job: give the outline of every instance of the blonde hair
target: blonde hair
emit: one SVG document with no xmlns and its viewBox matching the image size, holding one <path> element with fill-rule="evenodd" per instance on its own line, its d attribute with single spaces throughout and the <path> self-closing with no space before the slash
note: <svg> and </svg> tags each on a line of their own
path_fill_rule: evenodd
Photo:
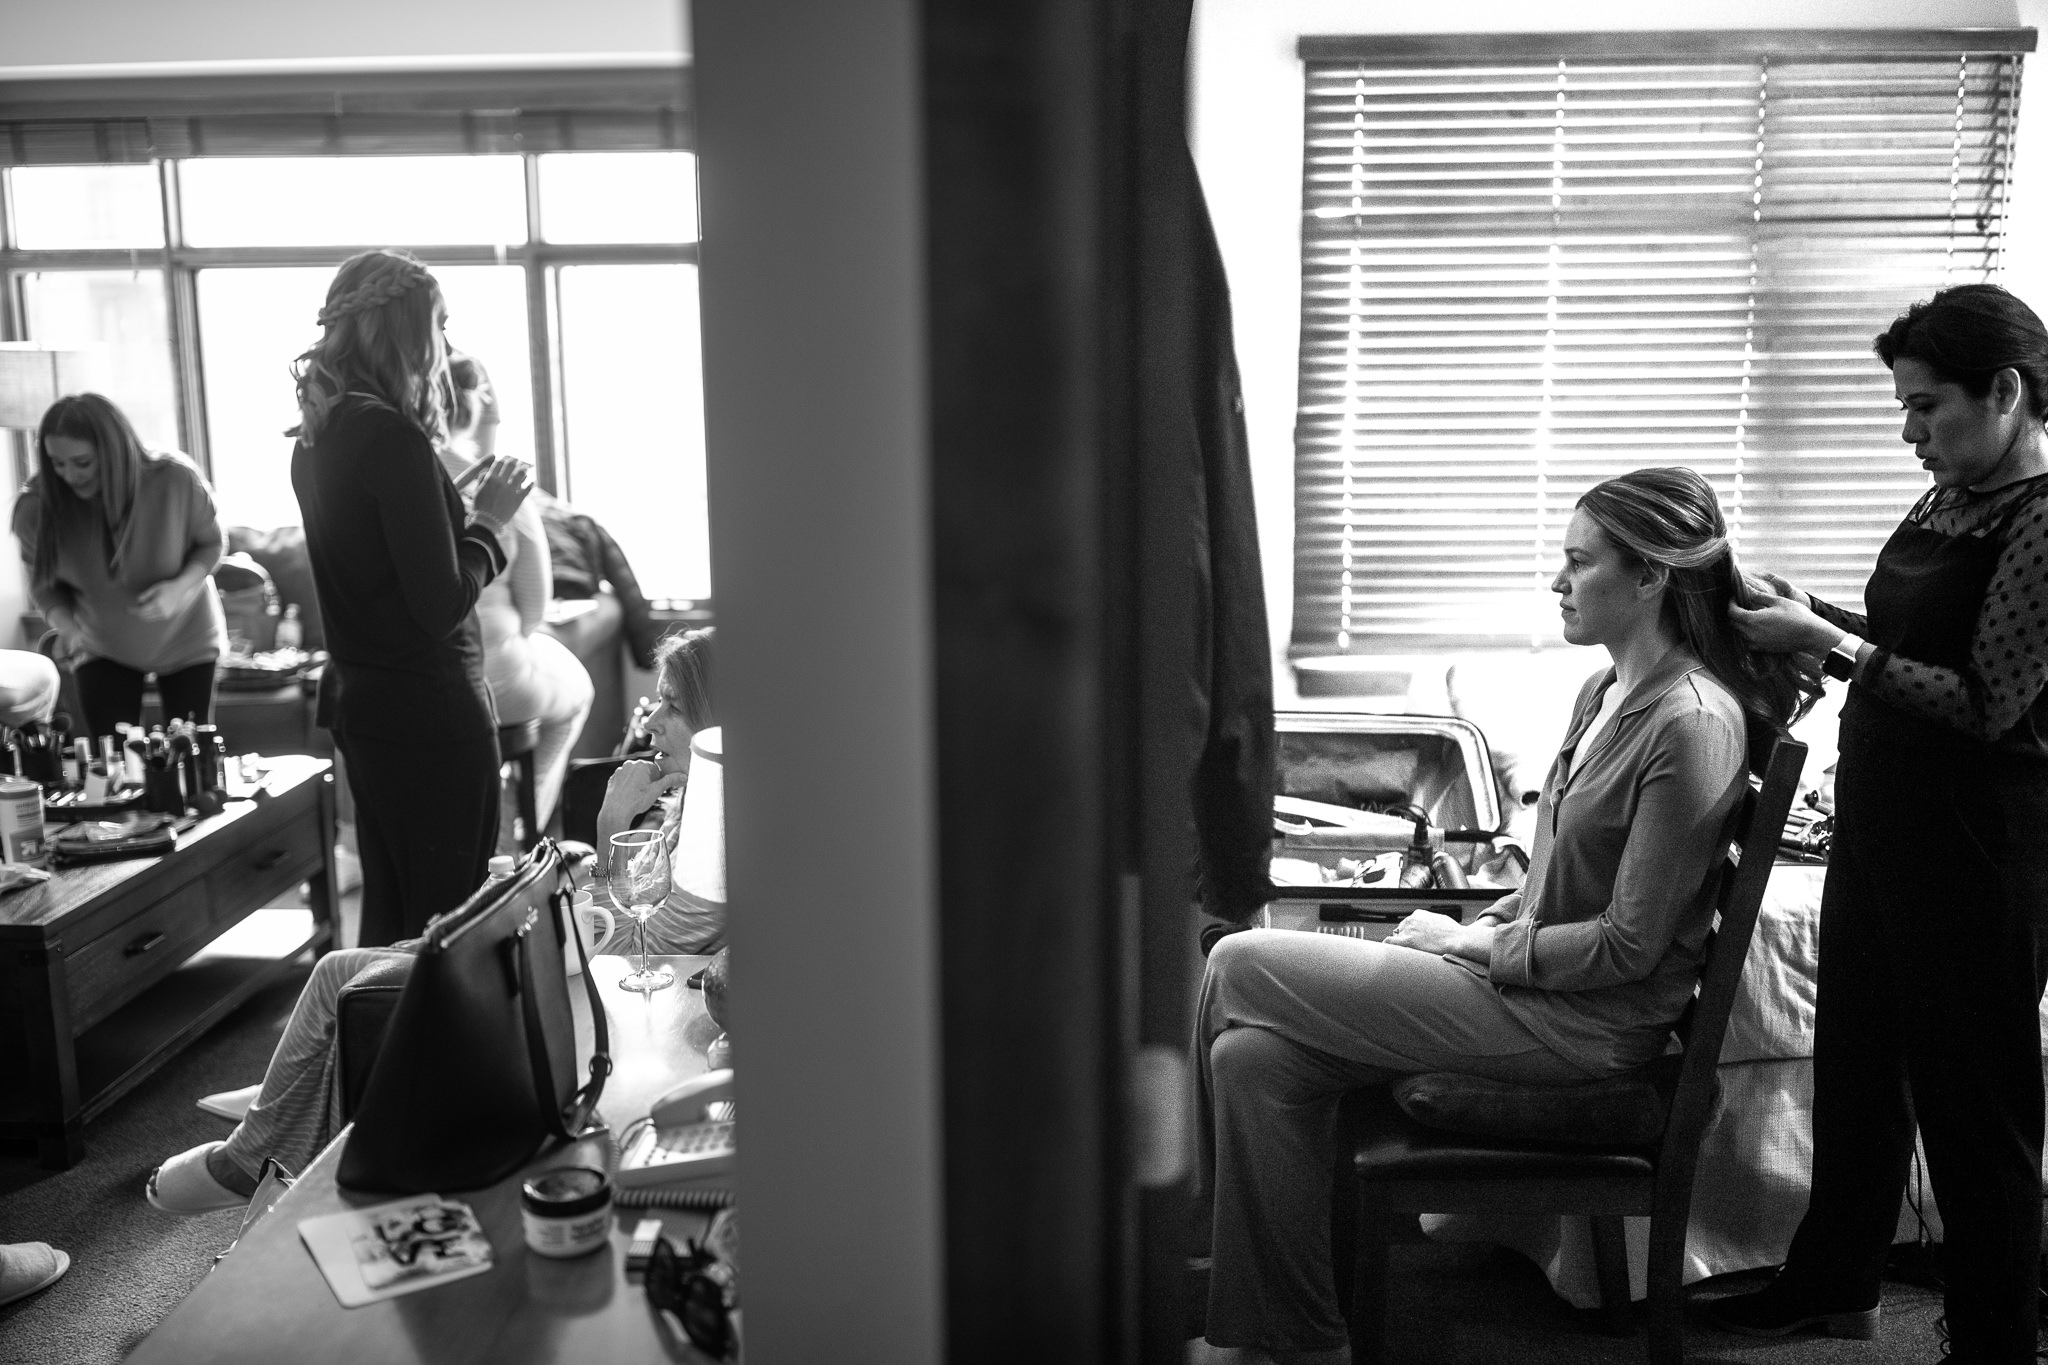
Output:
<svg viewBox="0 0 2048 1365">
<path fill-rule="evenodd" d="M 445 344 L 441 334 L 442 308 L 439 286 L 424 265 L 404 250 L 374 250 L 352 257 L 339 268 L 316 320 L 325 329 L 322 338 L 294 361 L 293 368 L 301 419 L 299 426 L 287 433 L 313 445 L 340 398 L 351 391 L 381 400 L 411 420 L 436 447 L 446 441 L 452 394 Z"/>
</svg>

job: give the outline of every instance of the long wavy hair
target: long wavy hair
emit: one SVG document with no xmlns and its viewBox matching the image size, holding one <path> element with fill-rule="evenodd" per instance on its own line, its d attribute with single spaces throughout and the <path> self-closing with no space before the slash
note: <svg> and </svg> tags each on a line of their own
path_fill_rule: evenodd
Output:
<svg viewBox="0 0 2048 1365">
<path fill-rule="evenodd" d="M 98 486 L 94 500 L 100 506 L 113 548 L 114 567 L 118 569 L 146 451 L 130 422 L 110 400 L 94 392 L 61 397 L 46 410 L 39 424 L 35 441 L 40 511 L 36 543 L 31 568 L 32 580 L 40 585 L 54 580 L 59 538 L 63 528 L 85 524 L 91 513 L 91 503 L 77 496 L 55 470 L 46 445 L 53 436 L 89 442 L 96 451 Z"/>
<path fill-rule="evenodd" d="M 444 317 L 440 288 L 427 268 L 407 252 L 387 249 L 359 253 L 339 267 L 317 319 L 324 330 L 322 338 L 292 363 L 301 420 L 288 434 L 315 445 L 328 418 L 345 393 L 363 393 L 386 403 L 413 422 L 437 448 L 445 442 L 453 397 L 441 324 Z"/>
<path fill-rule="evenodd" d="M 1669 571 L 1663 613 L 1686 647 L 1735 695 L 1749 719 L 1753 747 L 1776 735 L 1811 706 L 1821 689 L 1820 674 L 1801 656 L 1753 651 L 1733 629 L 1727 610 L 1731 602 L 1750 608 L 1757 600 L 1737 567 L 1718 500 L 1707 480 L 1688 467 L 1641 468 L 1595 485 L 1577 503 L 1629 561 Z"/>
</svg>

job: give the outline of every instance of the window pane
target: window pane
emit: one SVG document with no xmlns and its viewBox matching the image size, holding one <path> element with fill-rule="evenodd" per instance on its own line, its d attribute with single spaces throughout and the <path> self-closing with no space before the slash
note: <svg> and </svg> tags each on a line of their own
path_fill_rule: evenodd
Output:
<svg viewBox="0 0 2048 1365">
<path fill-rule="evenodd" d="M 157 169 L 148 165 L 22 167 L 8 172 L 19 246 L 26 249 L 109 248 L 155 248 L 163 246 L 162 213 Z"/>
<path fill-rule="evenodd" d="M 568 266 L 560 271 L 561 338 L 569 475 L 565 492 L 576 508 L 603 523 L 622 547 L 649 597 L 708 598 L 711 594 L 705 485 L 697 269 L 690 265 Z"/>
<path fill-rule="evenodd" d="M 542 237 L 554 243 L 688 243 L 698 239 L 696 156 L 689 152 L 548 153 L 539 158 Z"/>
<path fill-rule="evenodd" d="M 124 412 L 146 446 L 155 449 L 178 449 L 179 437 L 163 275 L 158 271 L 54 271 L 23 273 L 22 289 L 29 339 L 42 344 L 80 350 L 85 357 L 76 372 L 78 389 L 104 394 Z"/>
<path fill-rule="evenodd" d="M 534 460 L 533 413 L 528 324 L 523 270 L 518 267 L 477 266 L 473 267 L 436 267 L 433 273 L 440 282 L 449 316 L 445 334 L 450 349 L 472 355 L 487 372 L 497 399 L 500 422 L 495 448 L 497 454 L 515 456 L 530 463 Z"/>
<path fill-rule="evenodd" d="M 289 363 L 320 335 L 315 320 L 333 271 L 323 267 L 266 269 L 215 269 L 199 272 L 197 284 L 205 400 L 214 479 L 223 525 L 246 525 L 261 528 L 299 524 L 300 518 L 289 475 L 291 441 L 282 433 L 298 421 Z"/>
<path fill-rule="evenodd" d="M 247 246 L 508 244 L 526 241 L 523 169 L 517 156 L 482 157 L 350 157 L 198 159 L 182 162 L 180 183 L 186 242 L 201 247 Z"/>
<path fill-rule="evenodd" d="M 209 432 L 216 487 L 224 523 L 267 528 L 301 521 L 288 473 L 292 441 L 281 433 L 299 421 L 289 364 L 321 335 L 315 319 L 333 275 L 331 267 L 210 269 L 198 275 L 199 314 Z M 532 424 L 522 269 L 486 266 L 436 269 L 450 313 L 449 342 L 483 359 L 499 391 L 502 422 L 498 449 L 531 458 Z"/>
</svg>

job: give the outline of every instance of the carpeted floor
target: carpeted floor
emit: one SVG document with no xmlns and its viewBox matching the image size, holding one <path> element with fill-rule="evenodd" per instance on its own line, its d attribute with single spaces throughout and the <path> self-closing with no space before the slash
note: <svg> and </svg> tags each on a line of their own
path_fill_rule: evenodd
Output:
<svg viewBox="0 0 2048 1365">
<path fill-rule="evenodd" d="M 1417 1231 L 1413 1239 L 1391 1248 L 1389 1359 L 1402 1365 L 1641 1365 L 1647 1356 L 1643 1336 L 1607 1336 L 1594 1313 L 1574 1309 L 1555 1295 L 1536 1266 L 1516 1253 L 1483 1245 L 1431 1243 Z M 1879 1340 L 1871 1342 L 1835 1340 L 1808 1333 L 1774 1340 L 1743 1337 L 1715 1330 L 1700 1312 L 1707 1299 L 1762 1286 L 1770 1271 L 1727 1276 L 1695 1287 L 1687 1321 L 1686 1358 L 1690 1365 L 1924 1365 L 1940 1355 L 1934 1320 L 1940 1309 L 1939 1294 L 1915 1285 L 1887 1282 Z M 1189 1362 L 1216 1360 L 1221 1355 L 1190 1342 Z"/>
<path fill-rule="evenodd" d="M 86 1127 L 87 1156 L 68 1171 L 52 1172 L 37 1165 L 32 1144 L 0 1143 L 0 1241 L 45 1240 L 73 1256 L 70 1272 L 52 1288 L 0 1310 L 0 1362 L 10 1365 L 114 1365 L 197 1283 L 240 1228 L 238 1210 L 186 1218 L 159 1213 L 144 1200 L 144 1181 L 157 1162 L 198 1143 L 227 1136 L 230 1125 L 195 1108 L 199 1096 L 259 1081 L 305 978 L 302 968 L 261 994 Z"/>
</svg>

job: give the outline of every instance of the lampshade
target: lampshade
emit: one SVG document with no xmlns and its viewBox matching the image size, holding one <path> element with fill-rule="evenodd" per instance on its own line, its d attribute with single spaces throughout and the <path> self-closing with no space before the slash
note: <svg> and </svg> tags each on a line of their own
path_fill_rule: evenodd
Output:
<svg viewBox="0 0 2048 1365">
<path fill-rule="evenodd" d="M 0 343 L 0 428 L 35 429 L 51 404 L 66 391 L 65 382 L 81 353 L 48 348 L 29 343 Z"/>
<path fill-rule="evenodd" d="M 688 780 L 684 795 L 672 865 L 672 909 L 682 909 L 708 933 L 722 929 L 726 902 L 726 868 L 723 809 L 722 731 L 715 726 L 693 735 Z"/>
</svg>

